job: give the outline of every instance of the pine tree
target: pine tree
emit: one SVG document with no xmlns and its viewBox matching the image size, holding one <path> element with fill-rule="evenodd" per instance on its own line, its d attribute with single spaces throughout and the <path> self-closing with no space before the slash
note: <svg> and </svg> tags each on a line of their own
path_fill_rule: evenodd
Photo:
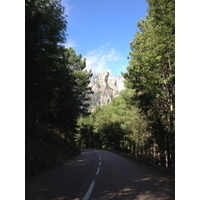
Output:
<svg viewBox="0 0 200 200">
<path fill-rule="evenodd" d="M 25 71 L 26 89 L 26 114 L 31 118 L 38 123 L 48 123 L 49 119 L 50 103 L 53 97 L 53 91 L 56 86 L 57 88 L 58 80 L 57 82 L 58 70 L 58 63 L 60 62 L 60 58 L 63 52 L 63 47 L 60 45 L 65 42 L 66 38 L 66 32 L 67 23 L 64 14 L 64 9 L 61 5 L 60 1 L 58 0 L 53 1 L 49 0 L 30 0 L 32 1 L 26 0 L 25 3 L 25 46 L 26 52 L 25 59 L 26 57 L 25 63 L 26 67 Z"/>
<path fill-rule="evenodd" d="M 73 134 L 76 130 L 76 126 L 77 120 L 80 116 L 88 115 L 89 103 L 91 96 L 92 92 L 90 87 L 88 87 L 92 75 L 91 71 L 85 70 L 86 64 L 86 59 L 82 60 L 82 56 L 80 55 L 77 56 L 72 48 L 70 48 L 65 50 L 65 53 L 63 58 L 63 62 L 62 75 L 60 81 L 60 85 L 55 96 L 58 99 L 53 102 L 58 106 L 54 115 L 58 117 L 58 122 L 61 129 L 65 134 L 65 140 L 69 139 L 73 141 Z"/>
<path fill-rule="evenodd" d="M 171 167 L 174 156 L 174 132 L 175 110 L 174 105 L 175 93 L 174 89 L 175 85 L 175 43 L 174 45 L 175 35 L 174 16 L 175 4 L 174 0 L 148 0 L 149 3 L 148 14 L 145 19 L 141 19 L 137 24 L 140 30 L 140 31 L 136 33 L 134 40 L 130 43 L 131 49 L 130 55 L 131 59 L 127 68 L 128 72 L 124 74 L 125 82 L 126 86 L 136 90 L 135 100 L 139 103 L 137 104 L 148 117 L 150 122 L 149 126 L 159 147 L 160 157 L 162 164 L 165 165 L 165 153 L 167 152 L 168 167 Z"/>
</svg>

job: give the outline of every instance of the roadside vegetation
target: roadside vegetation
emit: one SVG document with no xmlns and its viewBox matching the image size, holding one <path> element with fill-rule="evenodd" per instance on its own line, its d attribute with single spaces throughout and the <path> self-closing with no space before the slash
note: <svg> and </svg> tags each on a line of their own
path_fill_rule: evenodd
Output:
<svg viewBox="0 0 200 200">
<path fill-rule="evenodd" d="M 76 141 L 80 147 L 89 148 L 102 148 L 118 150 L 148 161 L 157 165 L 169 168 L 175 168 L 175 0 L 146 0 L 149 4 L 148 9 L 148 13 L 145 19 L 141 18 L 137 23 L 139 29 L 130 45 L 131 50 L 129 54 L 129 65 L 127 68 L 127 73 L 123 73 L 126 90 L 121 91 L 120 96 L 116 98 L 109 104 L 102 108 L 97 108 L 89 117 L 81 117 L 78 122 L 79 127 L 78 130 L 79 132 L 76 137 Z"/>
<path fill-rule="evenodd" d="M 70 141 L 64 142 L 64 139 L 59 135 L 51 131 L 49 131 L 45 128 L 39 127 L 28 119 L 26 119 L 26 136 L 25 141 L 26 145 L 25 162 L 25 169 L 26 179 L 28 179 L 36 175 L 39 175 L 47 171 L 56 167 L 57 166 L 65 164 L 67 160 L 72 159 L 76 156 L 80 154 L 80 150 L 71 142 Z"/>
<path fill-rule="evenodd" d="M 36 174 L 55 166 L 61 164 L 70 157 L 75 155 L 80 152 L 74 145 L 74 135 L 76 131 L 76 122 L 79 117 L 87 115 L 92 92 L 88 86 L 92 75 L 91 71 L 85 70 L 86 64 L 86 60 L 80 55 L 76 55 L 75 51 L 71 48 L 65 48 L 64 44 L 66 40 L 67 23 L 63 8 L 60 0 L 44 0 L 25 0 L 25 47 L 26 51 L 25 60 L 25 82 L 26 86 L 25 90 L 26 116 L 26 130 L 25 134 L 26 142 L 25 146 L 26 170 L 26 176 Z"/>
<path fill-rule="evenodd" d="M 67 24 L 66 17 L 60 0 L 30 0 L 25 0 L 26 67 L 25 74 L 26 86 L 25 90 L 26 96 L 26 126 L 25 141 L 26 177 L 41 173 L 65 162 L 72 157 L 80 153 L 77 147 L 82 148 L 101 148 L 121 151 L 163 167 L 175 168 L 175 0 L 148 0 L 148 13 L 145 19 L 141 19 L 136 23 L 139 29 L 130 45 L 129 62 L 126 73 L 122 74 L 125 79 L 125 89 L 121 91 L 119 96 L 113 99 L 112 102 L 102 108 L 98 107 L 93 113 L 88 112 L 91 99 L 93 93 L 88 85 L 92 76 L 92 72 L 86 70 L 86 61 L 71 48 L 65 48 Z M 96 93 L 94 98 L 99 98 Z"/>
</svg>

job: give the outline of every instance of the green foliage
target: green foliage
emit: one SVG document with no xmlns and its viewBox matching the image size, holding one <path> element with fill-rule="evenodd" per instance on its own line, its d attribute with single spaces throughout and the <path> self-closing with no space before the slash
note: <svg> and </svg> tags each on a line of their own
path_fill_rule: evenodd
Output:
<svg viewBox="0 0 200 200">
<path fill-rule="evenodd" d="M 137 23 L 139 30 L 135 35 L 134 39 L 130 44 L 130 60 L 127 69 L 127 73 L 123 74 L 125 80 L 126 90 L 121 91 L 119 97 L 113 99 L 111 103 L 102 108 L 98 107 L 89 115 L 88 111 L 89 105 L 99 98 L 100 93 L 95 93 L 91 102 L 92 90 L 88 87 L 92 73 L 85 70 L 86 66 L 86 60 L 82 59 L 82 55 L 77 55 L 72 48 L 66 49 L 62 45 L 66 39 L 66 33 L 67 23 L 64 14 L 64 9 L 61 5 L 60 0 L 26 0 L 25 4 L 26 20 L 25 18 L 26 32 L 26 115 L 38 126 L 42 126 L 59 133 L 64 133 L 65 141 L 75 141 L 82 148 L 110 148 L 126 152 L 149 160 L 161 165 L 170 167 L 174 165 L 175 147 L 175 135 L 174 131 L 175 117 L 175 35 L 175 0 L 146 0 L 149 3 L 148 12 L 145 19 L 140 19 Z"/>
<path fill-rule="evenodd" d="M 60 126 L 64 128 L 65 135 L 67 133 L 66 138 L 71 136 L 68 135 L 75 131 L 77 119 L 82 115 L 88 115 L 89 101 L 90 101 L 92 92 L 90 87 L 88 87 L 90 81 L 91 75 L 92 77 L 91 71 L 89 72 L 85 70 L 86 64 L 85 60 L 82 60 L 82 56 L 80 55 L 77 56 L 72 48 L 70 48 L 65 51 L 63 74 L 65 74 L 62 79 L 61 84 L 57 91 L 57 105 L 60 107 L 56 110 L 59 111 L 55 113 L 55 116 L 59 116 L 58 121 Z"/>
<path fill-rule="evenodd" d="M 148 118 L 148 129 L 152 132 L 152 137 L 158 145 L 158 149 L 162 158 L 162 164 L 165 165 L 165 157 L 167 153 L 168 166 L 171 167 L 174 160 L 174 133 L 175 111 L 174 99 L 175 99 L 175 24 L 174 16 L 175 6 L 175 0 L 148 0 L 149 3 L 148 14 L 145 19 L 141 19 L 138 23 L 138 27 L 141 31 L 136 33 L 134 40 L 130 43 L 131 49 L 130 55 L 131 57 L 129 64 L 127 68 L 128 72 L 124 74 L 126 88 L 134 89 L 136 92 L 133 100 Z"/>
<path fill-rule="evenodd" d="M 25 23 L 26 27 L 26 72 L 25 76 L 26 84 L 26 115 L 33 120 L 36 124 L 53 130 L 60 133 L 65 133 L 65 140 L 69 139 L 73 142 L 73 132 L 75 131 L 77 119 L 82 115 L 87 115 L 90 100 L 92 92 L 88 86 L 92 75 L 90 71 L 85 70 L 86 64 L 86 60 L 80 55 L 76 55 L 74 50 L 70 48 L 66 50 L 62 44 L 66 41 L 66 34 L 67 22 L 64 15 L 64 9 L 61 5 L 61 0 L 31 0 L 33 1 L 26 0 L 25 5 L 26 19 Z"/>
<path fill-rule="evenodd" d="M 45 123 L 48 121 L 48 117 L 50 108 L 50 103 L 52 99 L 53 95 L 52 91 L 58 86 L 58 80 L 59 75 L 58 65 L 61 63 L 60 58 L 63 53 L 63 48 L 60 44 L 64 42 L 66 38 L 65 34 L 67 23 L 64 16 L 64 10 L 60 3 L 58 0 L 54 1 L 48 0 L 43 1 L 41 0 L 34 0 L 30 1 L 26 0 L 25 3 L 25 33 L 26 39 L 25 43 L 26 53 L 25 59 L 26 69 L 25 77 L 26 83 L 26 113 L 30 116 L 36 121 L 40 121 L 41 123 Z"/>
<path fill-rule="evenodd" d="M 135 38 L 130 44 L 131 51 L 129 65 L 127 69 L 128 72 L 124 74 L 126 90 L 121 91 L 120 96 L 113 99 L 111 103 L 102 108 L 97 108 L 90 116 L 82 119 L 78 129 L 79 136 L 78 140 L 82 139 L 82 147 L 98 148 L 93 141 L 100 140 L 101 147 L 114 149 L 127 152 L 165 166 L 172 167 L 174 164 L 174 158 L 175 136 L 174 130 L 175 116 L 175 107 L 174 103 L 175 95 L 175 40 L 175 25 L 174 18 L 175 4 L 174 0 L 146 0 L 149 2 L 148 13 L 145 19 L 140 19 L 137 24 L 139 31 L 135 34 Z"/>
<path fill-rule="evenodd" d="M 130 104 L 131 100 L 133 97 L 133 90 L 128 89 L 121 91 L 120 96 L 113 99 L 110 104 L 101 108 L 97 107 L 95 111 L 91 113 L 91 115 L 85 118 L 80 118 L 78 125 L 78 136 L 77 141 L 80 147 L 91 148 L 109 148 L 124 151 L 128 153 L 134 154 L 135 156 L 142 155 L 142 151 L 140 149 L 143 145 L 142 141 L 149 138 L 148 132 L 144 133 L 146 129 L 146 124 L 145 118 L 141 115 L 139 111 L 134 105 Z"/>
</svg>

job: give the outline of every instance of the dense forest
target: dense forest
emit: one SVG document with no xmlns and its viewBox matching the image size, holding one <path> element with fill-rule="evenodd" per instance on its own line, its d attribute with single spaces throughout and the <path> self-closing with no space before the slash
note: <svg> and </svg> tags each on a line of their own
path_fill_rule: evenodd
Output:
<svg viewBox="0 0 200 200">
<path fill-rule="evenodd" d="M 121 91 L 120 96 L 116 98 L 108 105 L 102 108 L 98 108 L 89 116 L 80 118 L 78 122 L 79 127 L 78 129 L 79 133 L 75 137 L 80 147 L 89 148 L 108 148 L 128 153 L 136 157 L 142 158 L 155 164 L 170 168 L 175 166 L 175 0 L 146 0 L 149 4 L 146 19 L 141 18 L 137 23 L 139 29 L 130 45 L 129 65 L 127 68 L 127 73 L 123 73 L 125 81 L 126 90 Z"/>
<path fill-rule="evenodd" d="M 52 164 L 58 157 L 52 143 L 52 139 L 58 148 L 62 148 L 63 144 L 61 138 L 65 140 L 67 146 L 76 153 L 76 148 L 71 146 L 74 144 L 74 135 L 76 131 L 76 124 L 77 120 L 80 116 L 84 116 L 88 114 L 88 107 L 92 92 L 90 87 L 88 87 L 92 75 L 91 71 L 85 70 L 86 64 L 86 60 L 82 59 L 82 55 L 76 55 L 75 51 L 71 48 L 65 48 L 64 44 L 67 38 L 66 29 L 67 31 L 67 22 L 64 13 L 64 8 L 61 4 L 61 0 L 25 0 L 25 56 L 25 89 L 26 139 L 26 170 L 29 174 L 29 168 L 36 164 L 43 166 L 48 158 Z M 59 134 L 60 139 L 56 139 Z"/>
<path fill-rule="evenodd" d="M 175 70 L 175 0 L 147 0 L 148 4 L 148 13 L 145 19 L 141 18 L 137 23 L 139 29 L 130 45 L 129 64 L 127 68 L 127 72 L 122 74 L 125 79 L 124 83 L 126 88 L 120 92 L 120 96 L 113 99 L 110 104 L 102 108 L 97 107 L 95 111 L 91 113 L 88 112 L 90 101 L 93 93 L 89 85 L 92 76 L 92 72 L 86 70 L 86 59 L 82 59 L 82 55 L 76 55 L 75 49 L 69 48 L 65 48 L 64 44 L 67 39 L 67 16 L 64 15 L 64 8 L 61 4 L 61 0 L 25 0 L 25 44 L 26 58 L 25 62 L 26 66 L 25 70 L 26 122 L 26 159 L 33 163 L 34 158 L 30 150 L 31 138 L 34 138 L 34 130 L 38 132 L 38 129 L 44 130 L 63 139 L 66 143 L 76 145 L 80 148 L 100 148 L 111 149 L 121 151 L 166 167 L 170 168 L 175 166 Z M 26 167 L 30 166 L 29 162 Z M 39 145 L 43 145 L 42 141 Z"/>
<path fill-rule="evenodd" d="M 66 40 L 66 33 L 67 23 L 63 8 L 58 0 L 54 1 L 48 0 L 43 1 L 39 0 L 27 1 L 26 2 L 26 78 L 26 118 L 32 120 L 38 125 L 42 125 L 52 130 L 65 134 L 65 139 L 67 140 L 75 130 L 77 118 L 88 113 L 87 111 L 90 99 L 91 90 L 88 86 L 92 73 L 85 70 L 86 64 L 86 60 L 80 55 L 76 55 L 75 51 L 71 48 L 65 49 L 63 44 Z"/>
</svg>

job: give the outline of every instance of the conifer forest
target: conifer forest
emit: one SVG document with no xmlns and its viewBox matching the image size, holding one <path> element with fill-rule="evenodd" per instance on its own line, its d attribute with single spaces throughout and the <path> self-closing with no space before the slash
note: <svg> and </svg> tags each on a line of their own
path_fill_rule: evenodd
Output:
<svg viewBox="0 0 200 200">
<path fill-rule="evenodd" d="M 121 90 L 119 96 L 114 98 L 109 104 L 103 107 L 97 107 L 93 112 L 89 112 L 91 100 L 93 93 L 89 84 L 93 75 L 91 70 L 86 70 L 86 64 L 87 60 L 80 55 L 77 55 L 73 48 L 66 48 L 64 45 L 67 39 L 67 18 L 64 13 L 64 8 L 59 0 L 25 0 L 25 49 L 26 53 L 25 58 L 25 84 L 26 122 L 28 131 L 31 124 L 59 136 L 65 143 L 69 142 L 78 148 L 105 149 L 116 150 L 165 168 L 175 168 L 175 0 L 146 0 L 148 3 L 148 10 L 145 18 L 139 18 L 137 24 L 138 30 L 130 44 L 130 51 L 128 57 L 129 63 L 126 73 L 122 73 L 125 89 Z M 25 137 L 29 137 L 29 130 Z"/>
</svg>

